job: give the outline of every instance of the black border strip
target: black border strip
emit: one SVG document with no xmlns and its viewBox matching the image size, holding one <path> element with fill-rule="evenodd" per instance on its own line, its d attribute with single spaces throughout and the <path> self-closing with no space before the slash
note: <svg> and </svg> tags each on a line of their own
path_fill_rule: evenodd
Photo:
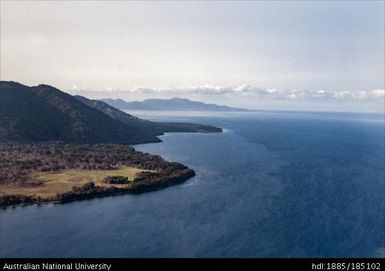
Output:
<svg viewBox="0 0 385 271">
<path fill-rule="evenodd" d="M 277 271 L 294 270 L 298 271 L 307 270 L 316 270 L 331 271 L 338 270 L 357 271 L 368 270 L 372 271 L 385 270 L 385 258 L 282 258 L 221 258 L 215 259 L 207 258 L 179 258 L 143 259 L 131 258 L 127 259 L 119 258 L 72 258 L 68 259 L 62 258 L 46 258 L 48 259 L 24 258 L 19 259 L 11 258 L 2 258 L 0 261 L 0 270 L 36 270 L 69 271 L 82 270 L 84 271 L 93 270 L 114 271 L 119 270 L 135 270 L 149 268 L 155 269 L 166 268 L 169 270 L 196 270 L 200 268 L 212 269 L 225 268 L 232 270 L 260 270 L 267 271 L 272 270 Z M 50 264 L 51 268 L 47 268 L 46 264 Z M 68 268 L 63 268 L 64 264 Z M 82 268 L 77 268 L 81 265 Z"/>
</svg>

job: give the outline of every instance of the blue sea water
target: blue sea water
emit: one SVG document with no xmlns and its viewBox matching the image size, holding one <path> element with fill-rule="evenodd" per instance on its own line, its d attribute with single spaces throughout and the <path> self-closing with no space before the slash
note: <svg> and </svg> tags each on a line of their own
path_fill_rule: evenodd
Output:
<svg viewBox="0 0 385 271">
<path fill-rule="evenodd" d="M 134 146 L 139 150 L 160 155 L 166 159 L 183 163 L 194 169 L 198 175 L 183 184 L 144 194 L 109 197 L 70 203 L 12 208 L 0 211 L 0 257 L 385 257 L 384 119 L 382 115 L 331 113 L 313 113 L 277 112 L 196 114 L 150 115 L 146 112 L 136 112 L 141 116 L 159 120 L 190 121 L 215 125 L 224 128 L 224 133 L 210 134 L 170 133 L 161 137 L 164 142 Z"/>
</svg>

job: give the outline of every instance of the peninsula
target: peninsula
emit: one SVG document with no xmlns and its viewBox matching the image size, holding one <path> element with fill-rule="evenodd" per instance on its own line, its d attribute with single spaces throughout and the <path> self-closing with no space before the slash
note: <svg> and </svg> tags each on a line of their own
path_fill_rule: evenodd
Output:
<svg viewBox="0 0 385 271">
<path fill-rule="evenodd" d="M 84 97 L 74 97 L 51 86 L 45 85 L 30 87 L 15 82 L 3 81 L 0 84 L 0 162 L 0 207 L 22 204 L 28 204 L 54 201 L 63 202 L 124 193 L 139 193 L 158 189 L 183 182 L 195 175 L 193 170 L 179 163 L 165 161 L 159 156 L 139 152 L 129 145 L 143 143 L 160 142 L 159 136 L 166 132 L 222 132 L 221 128 L 205 125 L 189 123 L 172 123 L 154 122 L 134 117 L 100 101 L 90 100 Z"/>
</svg>

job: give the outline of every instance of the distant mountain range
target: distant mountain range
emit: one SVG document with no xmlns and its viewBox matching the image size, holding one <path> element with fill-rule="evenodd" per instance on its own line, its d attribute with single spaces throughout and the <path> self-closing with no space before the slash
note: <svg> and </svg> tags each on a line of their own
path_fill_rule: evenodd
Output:
<svg viewBox="0 0 385 271">
<path fill-rule="evenodd" d="M 168 123 L 154 122 L 140 119 L 125 113 L 101 101 L 90 100 L 84 97 L 70 95 L 51 86 L 42 84 L 34 87 L 29 87 L 16 82 L 8 81 L 0 81 L 0 141 L 12 141 L 33 142 L 58 140 L 73 143 L 102 143 L 135 144 L 161 141 L 157 136 L 167 132 L 221 132 L 220 128 L 205 125 L 184 123 Z"/>
<path fill-rule="evenodd" d="M 213 104 L 209 104 L 205 103 L 182 98 L 174 98 L 170 99 L 147 99 L 143 101 L 138 101 L 128 102 L 121 99 L 102 99 L 102 101 L 112 106 L 121 110 L 152 110 L 175 111 L 239 111 L 248 111 L 250 110 L 239 108 L 234 108 L 226 106 Z"/>
</svg>

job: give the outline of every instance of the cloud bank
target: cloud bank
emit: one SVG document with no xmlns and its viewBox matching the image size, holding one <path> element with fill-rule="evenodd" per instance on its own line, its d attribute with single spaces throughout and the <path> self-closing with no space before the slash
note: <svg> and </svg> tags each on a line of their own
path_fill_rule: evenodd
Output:
<svg viewBox="0 0 385 271">
<path fill-rule="evenodd" d="M 333 91 L 320 89 L 318 90 L 298 90 L 294 89 L 288 90 L 281 90 L 273 88 L 260 88 L 249 85 L 229 86 L 223 86 L 204 85 L 200 86 L 186 86 L 171 88 L 163 88 L 138 86 L 125 90 L 114 89 L 109 86 L 101 90 L 89 90 L 83 87 L 74 86 L 69 92 L 74 94 L 81 93 L 87 93 L 92 96 L 112 97 L 120 97 L 125 98 L 138 96 L 139 97 L 147 96 L 152 97 L 188 96 L 199 96 L 203 98 L 209 97 L 246 98 L 262 100 L 287 100 L 310 101 L 332 101 L 336 102 L 341 101 L 378 101 L 383 102 L 385 95 L 385 89 L 363 90 L 355 91 L 347 90 Z"/>
<path fill-rule="evenodd" d="M 385 111 L 384 105 L 385 91 L 383 88 L 379 88 L 370 90 L 343 90 L 335 91 L 323 89 L 316 89 L 312 90 L 304 89 L 287 89 L 263 88 L 250 85 L 227 86 L 205 85 L 171 87 L 167 88 L 138 86 L 127 89 L 115 89 L 110 87 L 106 87 L 102 89 L 94 90 L 76 86 L 66 92 L 73 94 L 85 96 L 89 98 L 97 99 L 106 98 L 118 98 L 129 101 L 135 101 L 153 98 L 161 98 L 163 99 L 176 97 L 187 98 L 193 100 L 251 109 L 272 110 L 319 111 L 363 112 L 382 113 Z"/>
</svg>

